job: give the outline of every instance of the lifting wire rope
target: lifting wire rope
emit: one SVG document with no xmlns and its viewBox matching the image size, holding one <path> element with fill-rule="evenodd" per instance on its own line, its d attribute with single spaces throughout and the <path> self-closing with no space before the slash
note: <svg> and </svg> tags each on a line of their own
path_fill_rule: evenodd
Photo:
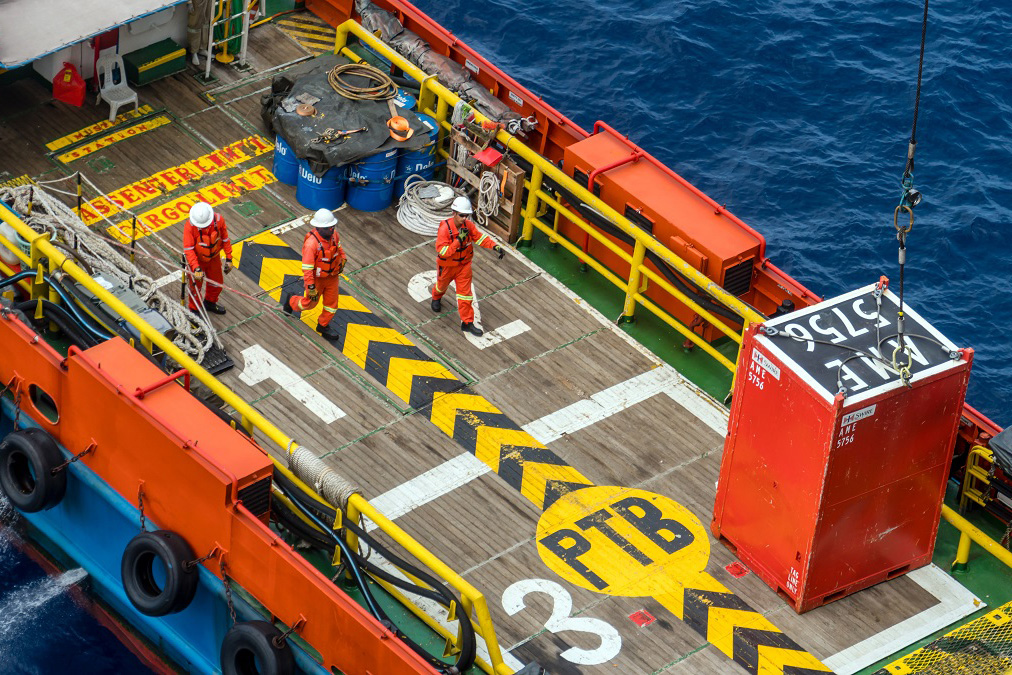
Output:
<svg viewBox="0 0 1012 675">
<path fill-rule="evenodd" d="M 350 63 L 336 66 L 329 71 L 327 77 L 328 82 L 335 92 L 344 97 L 351 100 L 363 100 L 384 101 L 394 98 L 397 94 L 398 88 L 389 75 L 372 66 L 365 64 Z M 377 83 L 369 86 L 358 87 L 350 84 L 343 78 L 347 76 L 357 76 L 369 79 Z"/>
<path fill-rule="evenodd" d="M 898 243 L 899 283 L 897 325 L 897 344 L 892 354 L 892 366 L 899 374 L 904 384 L 909 386 L 911 374 L 912 356 L 905 342 L 904 323 L 904 290 L 907 236 L 912 230 L 914 222 L 913 210 L 922 199 L 922 194 L 913 187 L 914 157 L 917 143 L 916 136 L 922 80 L 928 15 L 929 0 L 924 0 L 918 69 L 912 126 L 905 167 L 901 181 L 901 199 L 894 211 L 894 226 Z M 898 356 L 902 351 L 907 357 L 907 364 L 901 366 L 897 361 Z M 905 224 L 900 224 L 901 212 L 907 214 L 909 221 Z"/>
</svg>

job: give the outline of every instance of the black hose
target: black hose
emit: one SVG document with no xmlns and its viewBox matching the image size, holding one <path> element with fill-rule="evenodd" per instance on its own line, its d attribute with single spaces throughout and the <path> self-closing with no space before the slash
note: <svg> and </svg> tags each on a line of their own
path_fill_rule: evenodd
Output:
<svg viewBox="0 0 1012 675">
<path fill-rule="evenodd" d="M 100 343 L 90 335 L 79 331 L 75 319 L 57 304 L 43 299 L 41 303 L 44 317 L 56 324 L 72 343 L 82 349 L 87 349 Z M 33 314 L 39 301 L 29 300 L 12 305 L 14 309 L 24 312 L 28 315 Z"/>
<path fill-rule="evenodd" d="M 46 276 L 45 278 L 50 287 L 54 289 L 61 298 L 66 310 L 76 318 L 83 328 L 87 330 L 99 340 L 107 340 L 115 336 L 107 330 L 103 325 L 93 326 L 90 318 L 85 316 L 80 313 L 75 303 L 66 289 L 60 282 L 51 276 Z"/>
</svg>

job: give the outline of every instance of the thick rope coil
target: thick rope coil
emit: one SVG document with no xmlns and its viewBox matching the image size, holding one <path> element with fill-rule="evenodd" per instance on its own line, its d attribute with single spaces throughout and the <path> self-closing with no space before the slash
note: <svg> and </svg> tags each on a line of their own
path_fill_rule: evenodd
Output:
<svg viewBox="0 0 1012 675">
<path fill-rule="evenodd" d="M 161 313 L 177 332 L 172 342 L 200 362 L 215 340 L 214 331 L 205 320 L 190 313 L 176 301 L 154 287 L 152 278 L 142 272 L 122 254 L 101 236 L 87 227 L 71 208 L 49 194 L 47 190 L 35 185 L 0 189 L 0 199 L 13 204 L 15 211 L 25 214 L 31 193 L 33 204 L 31 215 L 22 219 L 38 233 L 50 232 L 52 242 L 63 244 L 72 249 L 73 257 L 78 257 L 91 268 L 94 273 L 132 288 L 146 305 Z"/>
<path fill-rule="evenodd" d="M 314 452 L 300 445 L 294 452 L 289 455 L 289 466 L 298 478 L 311 487 L 319 494 L 330 503 L 343 510 L 346 508 L 348 499 L 354 494 L 360 493 L 361 489 L 357 487 L 325 464 Z"/>
<path fill-rule="evenodd" d="M 427 237 L 437 236 L 439 223 L 452 216 L 451 206 L 453 199 L 464 194 L 462 191 L 454 189 L 447 184 L 437 181 L 428 181 L 418 174 L 413 174 L 405 180 L 406 190 L 400 199 L 396 218 L 400 224 L 411 232 Z M 430 192 L 435 190 L 436 196 L 422 197 L 419 193 Z"/>
</svg>

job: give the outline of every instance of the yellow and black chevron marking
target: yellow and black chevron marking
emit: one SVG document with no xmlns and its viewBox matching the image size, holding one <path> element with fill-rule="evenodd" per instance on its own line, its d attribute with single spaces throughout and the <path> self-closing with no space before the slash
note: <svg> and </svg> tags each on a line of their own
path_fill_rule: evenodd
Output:
<svg viewBox="0 0 1012 675">
<path fill-rule="evenodd" d="M 990 675 L 1006 674 L 1012 671 L 1012 603 L 1008 603 L 946 634 L 934 642 L 897 660 L 875 673 L 875 675 Z"/>
<path fill-rule="evenodd" d="M 504 480 L 544 512 L 566 495 L 572 495 L 595 484 L 526 432 L 489 401 L 469 389 L 451 371 L 435 361 L 351 295 L 342 293 L 332 325 L 341 335 L 335 347 L 404 402 L 427 416 L 437 427 L 497 473 Z M 655 584 L 659 601 L 748 672 L 760 675 L 819 675 L 830 671 L 731 592 L 705 573 L 694 573 L 683 579 L 664 579 Z M 232 254 L 238 268 L 277 301 L 284 291 L 303 292 L 300 254 L 275 235 L 267 231 L 237 244 Z M 301 320 L 315 328 L 319 307 L 302 315 Z M 603 531 L 611 531 L 603 521 L 596 525 Z M 676 574 L 669 568 L 661 569 L 668 574 Z M 706 533 L 696 524 L 704 540 Z"/>
<path fill-rule="evenodd" d="M 304 12 L 287 16 L 276 21 L 279 27 L 293 39 L 308 50 L 317 53 L 332 52 L 335 44 L 335 28 L 309 12 Z"/>
</svg>

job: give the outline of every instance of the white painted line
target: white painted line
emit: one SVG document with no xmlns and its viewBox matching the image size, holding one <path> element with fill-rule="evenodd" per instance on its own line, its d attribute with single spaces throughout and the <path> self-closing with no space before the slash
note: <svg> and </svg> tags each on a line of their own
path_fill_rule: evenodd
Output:
<svg viewBox="0 0 1012 675">
<path fill-rule="evenodd" d="M 286 232 L 293 230 L 308 223 L 310 216 L 302 216 L 277 226 L 271 229 L 270 232 L 275 235 L 279 235 Z"/>
<path fill-rule="evenodd" d="M 685 386 L 683 378 L 670 367 L 661 366 L 613 386 L 523 426 L 523 430 L 545 445 L 564 436 L 579 431 L 658 394 L 665 394 L 688 409 L 722 436 L 726 433 L 726 416 L 720 416 L 716 409 L 710 406 L 710 400 L 699 396 L 694 388 Z M 463 453 L 370 500 L 382 512 L 392 520 L 457 489 L 489 471 L 489 467 L 469 453 Z"/>
<path fill-rule="evenodd" d="M 408 290 L 410 297 L 417 302 L 422 302 L 431 299 L 431 291 L 437 277 L 437 270 L 428 270 L 414 275 L 408 282 Z"/>
<path fill-rule="evenodd" d="M 925 637 L 948 626 L 985 606 L 984 602 L 975 596 L 944 571 L 932 564 L 908 573 L 908 577 L 937 598 L 939 603 L 857 644 L 843 650 L 824 660 L 824 664 L 839 675 L 850 675 L 899 651 Z"/>
<path fill-rule="evenodd" d="M 254 344 L 242 351 L 244 366 L 238 377 L 247 385 L 254 386 L 266 380 L 271 380 L 305 406 L 327 425 L 345 416 L 344 412 L 276 357 L 259 344 Z"/>
<path fill-rule="evenodd" d="M 521 320 L 516 320 L 497 328 L 486 331 L 482 336 L 478 337 L 466 332 L 465 337 L 478 349 L 482 350 L 531 330 L 529 326 Z M 476 306 L 475 309 L 475 322 L 478 323 L 480 319 Z"/>
<path fill-rule="evenodd" d="M 455 457 L 369 501 L 388 518 L 392 520 L 408 513 L 414 509 L 443 495 L 489 471 L 489 467 L 468 452 Z M 365 528 L 370 531 L 377 526 L 368 520 Z"/>
</svg>

